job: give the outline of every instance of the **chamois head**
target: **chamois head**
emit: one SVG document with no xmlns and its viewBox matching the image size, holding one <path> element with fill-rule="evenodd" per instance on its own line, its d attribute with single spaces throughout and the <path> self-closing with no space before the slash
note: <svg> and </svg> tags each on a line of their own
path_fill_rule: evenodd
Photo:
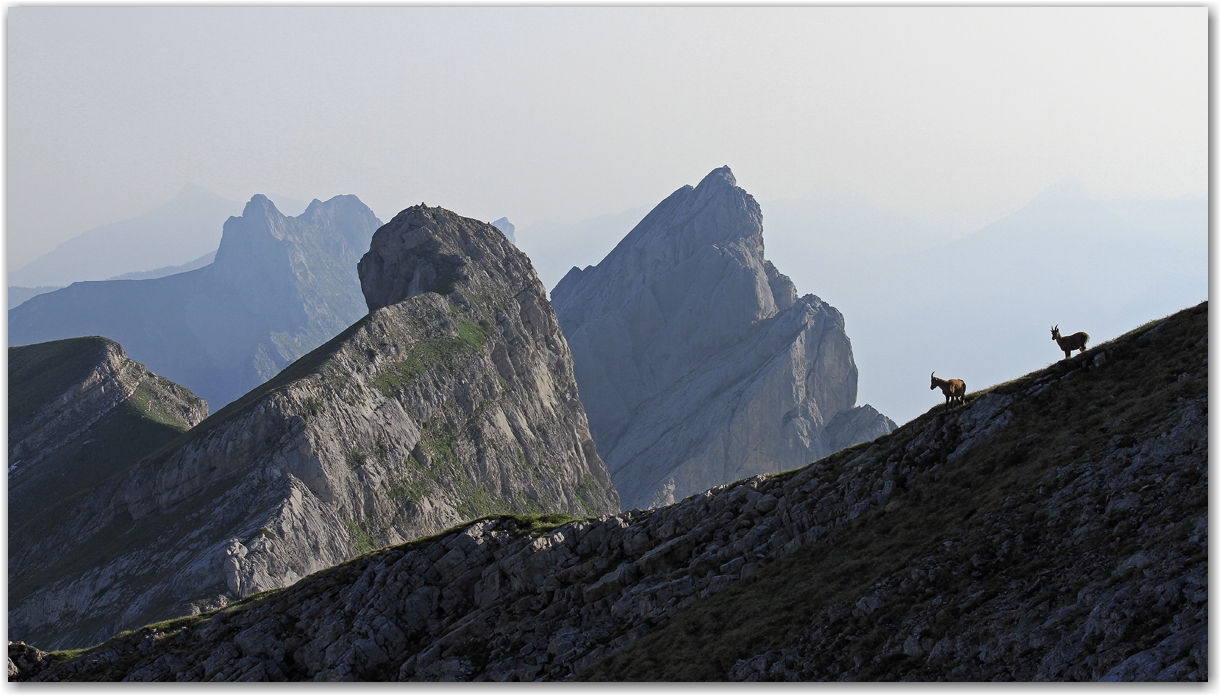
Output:
<svg viewBox="0 0 1220 695">
<path fill-rule="evenodd" d="M 935 390 L 938 386 L 938 379 L 934 376 L 934 370 L 931 374 L 931 383 L 930 390 Z"/>
<path fill-rule="evenodd" d="M 1057 325 L 1052 327 L 1051 332 L 1052 340 L 1057 340 L 1061 337 Z"/>
</svg>

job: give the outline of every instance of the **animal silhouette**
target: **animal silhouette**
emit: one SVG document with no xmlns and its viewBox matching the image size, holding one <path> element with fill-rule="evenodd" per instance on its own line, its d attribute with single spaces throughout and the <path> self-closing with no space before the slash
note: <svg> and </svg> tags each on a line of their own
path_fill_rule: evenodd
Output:
<svg viewBox="0 0 1220 695">
<path fill-rule="evenodd" d="M 1051 330 L 1052 339 L 1057 343 L 1060 349 L 1064 351 L 1066 360 L 1071 357 L 1071 352 L 1078 349 L 1082 355 L 1085 350 L 1089 335 L 1084 332 L 1080 332 L 1067 336 L 1061 336 L 1057 324 Z"/>
<path fill-rule="evenodd" d="M 966 390 L 966 386 L 965 382 L 959 379 L 939 379 L 935 377 L 934 372 L 932 372 L 930 390 L 940 387 L 945 397 L 947 405 L 953 402 L 964 403 L 964 395 Z"/>
</svg>

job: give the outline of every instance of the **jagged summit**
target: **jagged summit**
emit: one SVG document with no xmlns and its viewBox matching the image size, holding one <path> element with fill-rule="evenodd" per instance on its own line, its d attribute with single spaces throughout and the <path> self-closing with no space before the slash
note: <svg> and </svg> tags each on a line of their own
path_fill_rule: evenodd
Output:
<svg viewBox="0 0 1220 695">
<path fill-rule="evenodd" d="M 132 358 L 200 395 L 216 410 L 275 375 L 281 369 L 366 315 L 355 266 L 381 221 L 353 195 L 336 196 L 326 201 L 314 200 L 299 217 L 284 216 L 266 195 L 253 195 L 241 215 L 227 218 L 214 261 L 201 268 L 154 279 L 79 283 L 35 297 L 9 312 L 9 345 L 27 344 L 87 335 L 104 335 L 121 343 Z"/>
<path fill-rule="evenodd" d="M 552 292 L 552 300 L 575 358 L 577 378 L 594 437 L 625 504 L 646 507 L 667 503 L 707 488 L 756 473 L 792 468 L 851 444 L 888 432 L 894 424 L 878 412 L 855 408 L 857 374 L 842 314 L 812 294 L 798 299 L 795 285 L 764 257 L 762 212 L 754 197 L 738 186 L 727 166 L 710 172 L 696 187 L 683 186 L 660 203 L 597 266 L 571 270 Z"/>
<path fill-rule="evenodd" d="M 633 229 L 597 267 L 628 265 L 627 271 L 638 275 L 641 282 L 646 283 L 661 267 L 675 265 L 698 253 L 706 246 L 743 240 L 762 248 L 762 209 L 751 195 L 737 186 L 731 170 L 726 166 L 712 171 L 696 186 L 684 185 L 661 202 Z M 567 291 L 559 288 L 571 283 L 585 271 L 574 268 L 555 288 L 556 293 L 563 294 Z M 627 256 L 637 260 L 634 264 Z"/>
</svg>

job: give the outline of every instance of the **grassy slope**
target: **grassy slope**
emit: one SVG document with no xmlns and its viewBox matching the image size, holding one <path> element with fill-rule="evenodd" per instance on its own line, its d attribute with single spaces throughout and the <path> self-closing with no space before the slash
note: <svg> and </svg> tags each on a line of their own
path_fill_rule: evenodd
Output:
<svg viewBox="0 0 1220 695">
<path fill-rule="evenodd" d="M 185 432 L 176 429 L 170 436 L 158 436 L 159 447 L 149 446 L 105 470 L 105 475 L 95 475 L 90 480 L 91 486 L 80 487 L 73 493 L 52 496 L 51 503 L 16 529 L 10 523 L 10 544 L 20 547 L 28 541 L 39 539 L 46 529 L 55 528 L 70 518 L 74 508 L 86 498 L 90 490 L 129 473 L 139 466 L 154 466 L 182 447 L 257 406 L 265 397 L 298 381 L 323 372 L 329 360 L 351 337 L 371 320 L 371 315 L 363 318 L 333 338 L 291 364 L 274 377 Z M 9 602 L 17 602 L 48 582 L 87 570 L 111 558 L 122 555 L 156 539 L 161 531 L 200 509 L 205 502 L 221 494 L 237 480 L 231 479 L 218 482 L 201 494 L 167 512 L 159 524 L 135 524 L 125 515 L 121 515 L 96 537 L 97 541 L 75 547 L 52 564 L 9 583 Z M 457 342 L 472 349 L 480 348 L 486 337 L 483 329 L 466 323 L 459 325 L 459 338 L 421 341 L 421 347 Z M 424 360 L 428 368 L 453 356 L 450 350 Z"/>
<path fill-rule="evenodd" d="M 1100 458 L 1114 435 L 1126 433 L 1101 426 L 1123 418 L 1131 429 L 1154 435 L 1163 430 L 1176 399 L 1207 397 L 1206 365 L 1201 379 L 1178 380 L 1179 374 L 1196 367 L 1207 349 L 1197 344 L 1207 333 L 1207 302 L 1168 318 L 1150 341 L 1135 341 L 1151 324 L 1087 351 L 1086 358 L 1104 350 L 1111 366 L 1103 372 L 1079 374 L 1068 382 L 1072 387 L 1014 401 L 1015 420 L 986 445 L 942 468 L 934 479 L 922 479 L 910 489 L 894 495 L 905 505 L 888 514 L 879 509 L 831 532 L 828 540 L 802 549 L 697 604 L 581 674 L 588 680 L 723 680 L 736 661 L 787 644 L 810 624 L 813 615 L 835 603 L 852 603 L 871 585 L 933 551 L 947 540 L 965 541 L 955 553 L 964 559 L 986 548 L 974 547 L 985 534 L 976 532 L 981 510 L 1017 508 L 1040 494 L 1039 482 L 1049 470 L 1064 462 L 1055 458 L 1069 446 L 1081 447 L 1076 456 Z M 943 406 L 938 406 L 890 435 L 822 460 L 831 478 L 864 447 L 875 446 L 883 450 L 882 461 L 927 428 L 941 426 Z M 1002 394 L 1020 394 L 1043 376 L 1065 374 L 1080 361 L 1062 362 L 988 390 Z M 1034 561 L 985 580 L 984 590 L 994 591 L 1011 581 L 1039 573 L 1046 564 Z M 852 651 L 875 647 L 889 637 L 884 622 L 871 615 L 872 631 Z M 965 596 L 971 578 L 941 577 L 938 591 Z M 1202 492 L 1182 506 L 1206 509 L 1206 493 Z M 1042 437 L 1021 447 L 1019 442 L 1033 433 Z M 981 397 L 986 391 L 968 395 L 968 403 Z"/>
<path fill-rule="evenodd" d="M 17 529 L 41 510 L 126 470 L 136 461 L 182 434 L 189 428 L 161 406 L 145 383 L 133 395 L 71 442 L 10 484 L 9 495 L 9 529 Z M 12 348 L 9 352 L 9 432 L 25 424 L 68 388 L 84 379 L 113 341 L 99 337 L 83 337 Z"/>
<path fill-rule="evenodd" d="M 83 380 L 113 342 L 106 338 L 90 336 L 8 348 L 9 385 L 8 420 L 10 432 L 26 424 L 45 407 L 72 385 Z"/>
<path fill-rule="evenodd" d="M 74 494 L 58 497 L 56 503 L 45 508 L 15 531 L 10 527 L 10 543 L 20 543 L 25 535 L 37 536 L 42 529 L 53 528 L 69 518 L 71 512 L 89 490 L 127 473 L 138 465 L 154 465 L 185 445 L 227 421 L 254 407 L 267 395 L 315 373 L 326 363 L 327 358 L 341 346 L 342 342 L 368 320 L 367 316 L 334 338 L 293 363 L 271 379 L 188 430 L 175 430 L 169 437 L 160 437 L 155 446 L 148 446 L 110 469 L 105 476 L 100 476 Z M 37 573 L 39 577 L 46 575 L 46 571 Z"/>
</svg>

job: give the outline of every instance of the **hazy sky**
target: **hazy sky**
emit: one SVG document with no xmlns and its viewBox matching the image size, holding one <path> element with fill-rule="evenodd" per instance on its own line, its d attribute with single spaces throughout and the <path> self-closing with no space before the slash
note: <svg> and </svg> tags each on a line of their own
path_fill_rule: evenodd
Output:
<svg viewBox="0 0 1220 695">
<path fill-rule="evenodd" d="M 355 193 L 383 219 L 421 200 L 488 221 L 506 215 L 519 226 L 543 219 L 569 221 L 656 203 L 675 188 L 727 163 L 745 188 L 761 200 L 799 196 L 821 182 L 835 181 L 866 194 L 876 205 L 964 227 L 983 224 L 1066 175 L 1076 175 L 1093 194 L 1207 194 L 1207 8 L 631 8 L 463 8 L 15 7 L 8 10 L 7 211 L 9 267 L 17 267 L 91 227 L 147 212 L 191 182 L 237 201 L 261 191 L 305 200 Z"/>
</svg>

